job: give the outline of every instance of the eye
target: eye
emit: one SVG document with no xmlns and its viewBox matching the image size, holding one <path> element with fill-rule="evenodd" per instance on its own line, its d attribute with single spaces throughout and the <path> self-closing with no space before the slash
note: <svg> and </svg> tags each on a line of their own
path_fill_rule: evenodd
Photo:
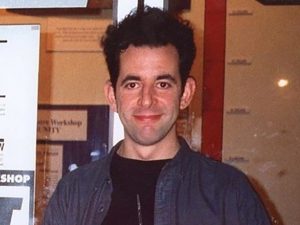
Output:
<svg viewBox="0 0 300 225">
<path fill-rule="evenodd" d="M 166 89 L 171 87 L 171 84 L 168 82 L 162 81 L 157 83 L 157 87 L 161 89 Z"/>
<path fill-rule="evenodd" d="M 136 82 L 129 82 L 123 86 L 125 86 L 125 88 L 129 89 L 133 89 L 138 88 L 139 84 Z"/>
</svg>

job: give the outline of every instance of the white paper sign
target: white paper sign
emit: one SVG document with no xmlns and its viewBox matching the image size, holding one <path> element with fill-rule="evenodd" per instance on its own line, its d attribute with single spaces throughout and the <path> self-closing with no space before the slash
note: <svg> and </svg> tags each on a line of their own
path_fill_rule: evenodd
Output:
<svg viewBox="0 0 300 225">
<path fill-rule="evenodd" d="M 87 5 L 87 0 L 38 0 L 1 0 L 0 3 L 0 8 L 73 8 L 86 7 Z"/>
<path fill-rule="evenodd" d="M 37 115 L 37 98 L 38 76 L 39 54 L 40 25 L 0 25 L 0 225 L 33 225 L 33 217 L 34 175 L 36 160 L 36 137 Z"/>
</svg>

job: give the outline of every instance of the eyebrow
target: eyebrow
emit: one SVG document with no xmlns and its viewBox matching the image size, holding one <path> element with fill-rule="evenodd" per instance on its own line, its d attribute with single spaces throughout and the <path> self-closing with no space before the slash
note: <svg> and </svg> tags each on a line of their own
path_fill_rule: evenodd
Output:
<svg viewBox="0 0 300 225">
<path fill-rule="evenodd" d="M 131 81 L 140 81 L 141 79 L 137 76 L 133 75 L 129 75 L 125 77 L 121 82 L 121 86 L 125 84 L 126 82 Z"/>
<path fill-rule="evenodd" d="M 163 74 L 158 76 L 157 76 L 156 80 L 168 80 L 175 84 L 177 83 L 176 79 L 172 76 L 169 74 Z M 126 76 L 121 82 L 121 85 L 124 85 L 126 82 L 131 81 L 139 81 L 142 79 L 138 76 L 134 75 L 130 75 Z"/>
<path fill-rule="evenodd" d="M 174 83 L 175 85 L 177 83 L 176 79 L 172 76 L 169 74 L 162 74 L 164 75 L 159 75 L 156 80 L 168 80 Z"/>
</svg>

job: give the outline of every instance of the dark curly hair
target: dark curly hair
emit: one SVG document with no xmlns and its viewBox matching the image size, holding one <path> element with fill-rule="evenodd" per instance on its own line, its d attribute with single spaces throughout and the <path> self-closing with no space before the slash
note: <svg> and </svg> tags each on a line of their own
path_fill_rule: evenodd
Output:
<svg viewBox="0 0 300 225">
<path fill-rule="evenodd" d="M 189 75 L 192 64 L 195 57 L 196 47 L 193 38 L 193 30 L 189 22 L 158 8 L 154 8 L 146 6 L 143 11 L 133 11 L 125 17 L 125 19 L 118 24 L 108 26 L 106 32 L 101 41 L 107 64 L 110 76 L 110 80 L 115 89 L 119 74 L 120 60 L 120 54 L 131 45 L 138 47 L 143 46 L 158 47 L 170 44 L 176 48 L 179 55 L 179 59 L 180 63 L 179 68 L 181 77 L 182 85 L 184 85 Z"/>
</svg>

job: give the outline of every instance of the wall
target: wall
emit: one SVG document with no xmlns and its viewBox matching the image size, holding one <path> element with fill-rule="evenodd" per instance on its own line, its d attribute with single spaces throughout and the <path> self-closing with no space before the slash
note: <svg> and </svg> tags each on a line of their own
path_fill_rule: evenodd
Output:
<svg viewBox="0 0 300 225">
<path fill-rule="evenodd" d="M 225 96 L 223 142 L 223 160 L 241 169 L 250 177 L 256 188 L 262 196 L 265 203 L 272 215 L 274 224 L 294 225 L 299 224 L 300 216 L 298 212 L 300 207 L 300 172 L 299 168 L 300 152 L 300 129 L 299 125 L 300 107 L 300 79 L 299 75 L 300 67 L 300 28 L 299 24 L 300 18 L 300 6 L 264 6 L 254 0 L 228 0 L 227 5 L 227 37 L 225 87 Z M 279 87 L 279 79 L 284 79 L 288 81 L 288 85 Z"/>
</svg>

